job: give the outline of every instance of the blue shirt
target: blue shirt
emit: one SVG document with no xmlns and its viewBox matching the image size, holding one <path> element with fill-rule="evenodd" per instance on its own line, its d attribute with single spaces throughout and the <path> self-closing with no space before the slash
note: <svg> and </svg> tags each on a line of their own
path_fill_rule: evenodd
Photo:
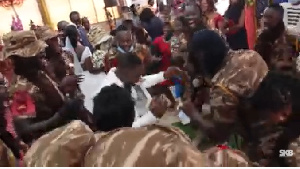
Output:
<svg viewBox="0 0 300 169">
<path fill-rule="evenodd" d="M 148 33 L 149 35 L 152 39 L 152 41 L 156 38 L 162 36 L 163 34 L 163 28 L 164 24 L 162 20 L 159 18 L 155 16 L 156 17 L 154 17 L 149 21 L 151 22 L 142 22 L 142 24 L 144 28 Z"/>
<path fill-rule="evenodd" d="M 79 26 L 80 27 L 77 27 L 79 33 L 80 39 L 81 44 L 84 46 L 89 47 L 90 51 L 93 52 L 93 48 L 88 39 L 85 29 L 83 27 Z"/>
</svg>

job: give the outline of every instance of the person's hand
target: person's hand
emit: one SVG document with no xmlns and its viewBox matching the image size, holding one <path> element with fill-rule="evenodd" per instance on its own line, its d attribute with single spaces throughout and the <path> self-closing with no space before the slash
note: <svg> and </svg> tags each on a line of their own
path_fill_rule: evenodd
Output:
<svg viewBox="0 0 300 169">
<path fill-rule="evenodd" d="M 164 97 L 154 97 L 151 102 L 150 107 L 150 109 L 154 116 L 158 117 L 156 118 L 161 118 L 165 113 L 166 112 L 168 107 L 167 105 L 167 101 L 162 98 Z"/>
<path fill-rule="evenodd" d="M 175 76 L 181 76 L 185 75 L 185 73 L 177 67 L 169 67 L 164 73 L 164 77 L 165 79 L 169 79 Z"/>
<path fill-rule="evenodd" d="M 79 114 L 83 107 L 83 100 L 78 98 L 76 99 L 74 99 L 67 101 L 63 107 L 59 112 L 60 115 L 63 119 L 67 120 L 71 120 L 76 119 L 78 118 L 78 114 Z"/>
<path fill-rule="evenodd" d="M 183 103 L 183 104 L 180 109 L 188 116 L 192 119 L 194 115 L 194 113 L 197 113 L 198 111 L 193 102 L 189 100 L 188 100 L 184 102 Z"/>
<path fill-rule="evenodd" d="M 24 154 L 28 151 L 29 147 L 29 146 L 22 141 L 20 141 L 19 144 L 21 151 L 23 151 Z"/>
<path fill-rule="evenodd" d="M 83 78 L 83 77 L 81 74 L 80 76 L 74 75 L 68 75 L 70 76 L 66 76 L 62 81 L 60 85 L 60 89 L 65 93 L 73 93 L 77 88 L 77 84 L 81 82 L 82 82 Z"/>
</svg>

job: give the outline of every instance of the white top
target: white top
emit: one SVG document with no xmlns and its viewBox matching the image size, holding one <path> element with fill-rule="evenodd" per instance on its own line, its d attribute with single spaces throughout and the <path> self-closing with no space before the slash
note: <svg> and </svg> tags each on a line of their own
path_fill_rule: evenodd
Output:
<svg viewBox="0 0 300 169">
<path fill-rule="evenodd" d="M 81 56 L 81 60 L 79 61 L 77 54 L 72 46 L 69 38 L 67 36 L 66 41 L 66 46 L 62 49 L 70 52 L 71 52 L 73 56 L 74 64 L 74 71 L 75 75 L 81 75 L 83 73 L 83 69 L 81 65 L 82 64 L 83 64 L 87 57 L 88 58 L 92 56 L 92 54 L 89 48 L 87 47 L 85 47 L 84 51 L 83 51 Z"/>
<path fill-rule="evenodd" d="M 287 27 L 288 32 L 293 35 L 300 36 L 300 5 L 293 5 L 290 3 L 283 3 L 279 4 L 284 8 L 284 20 L 283 18 L 286 27 Z"/>
<path fill-rule="evenodd" d="M 132 127 L 142 127 L 144 126 L 153 124 L 157 122 L 157 118 L 150 112 L 148 107 L 151 101 L 151 96 L 147 90 L 147 88 L 149 88 L 165 80 L 163 74 L 163 72 L 160 72 L 160 73 L 152 75 L 145 76 L 141 78 L 141 82 L 140 82 L 136 84 L 142 91 L 144 96 L 146 97 L 147 101 L 145 108 L 135 106 L 136 114 L 135 121 L 133 122 Z M 92 96 L 95 96 L 100 92 L 103 87 L 108 86 L 115 84 L 121 87 L 125 87 L 122 81 L 115 75 L 116 68 L 111 68 L 111 69 L 103 80 L 101 86 L 97 89 L 95 94 Z M 137 101 L 139 92 L 136 91 L 136 87 L 132 87 L 131 94 L 134 100 Z M 146 104 L 141 102 L 141 104 Z"/>
</svg>

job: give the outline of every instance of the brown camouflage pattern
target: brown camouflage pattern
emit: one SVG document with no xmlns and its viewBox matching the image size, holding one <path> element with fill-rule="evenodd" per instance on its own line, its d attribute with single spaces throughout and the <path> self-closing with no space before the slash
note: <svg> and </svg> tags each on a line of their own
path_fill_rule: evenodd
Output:
<svg viewBox="0 0 300 169">
<path fill-rule="evenodd" d="M 290 167 L 300 167 L 300 137 L 298 138 L 292 142 L 290 144 L 288 150 L 292 150 L 293 152 L 293 156 L 287 158 L 287 161 Z"/>
<path fill-rule="evenodd" d="M 56 129 L 46 134 L 40 138 L 35 142 L 33 144 L 25 155 L 24 162 L 25 166 L 30 167 L 77 167 L 82 166 L 82 161 L 86 152 L 90 146 L 94 145 L 94 139 L 92 130 L 89 129 L 89 127 L 80 121 L 74 121 L 66 125 Z"/>
<path fill-rule="evenodd" d="M 3 140 L 0 140 L 0 167 L 16 167 L 16 160 L 10 149 L 1 141 Z"/>
<path fill-rule="evenodd" d="M 26 166 L 33 167 L 64 167 L 68 166 L 107 167 L 109 166 L 120 167 L 124 166 L 129 167 L 148 167 L 191 167 L 228 166 L 232 167 L 245 166 L 252 166 L 245 155 L 241 152 L 229 149 L 225 150 L 221 150 L 215 147 L 204 152 L 200 152 L 191 143 L 188 137 L 176 128 L 157 125 L 141 128 L 125 128 L 119 129 L 106 133 L 99 133 L 93 134 L 91 130 L 83 123 L 79 121 L 73 121 L 67 125 L 56 129 L 38 139 L 27 152 L 24 159 Z"/>
<path fill-rule="evenodd" d="M 242 152 L 230 150 L 221 150 L 215 147 L 202 153 L 193 146 L 190 141 L 182 132 L 175 128 L 155 125 L 144 128 L 135 129 L 131 128 L 116 130 L 103 135 L 98 136 L 98 140 L 95 146 L 90 149 L 85 158 L 85 166 L 88 167 L 190 167 L 229 166 L 233 167 L 244 166 L 250 166 L 251 164 Z"/>
<path fill-rule="evenodd" d="M 237 119 L 237 109 L 239 102 L 238 98 L 243 97 L 249 98 L 255 92 L 259 85 L 266 75 L 268 71 L 267 65 L 260 55 L 254 51 L 248 50 L 240 50 L 238 51 L 229 51 L 229 52 L 224 65 L 217 74 L 213 77 L 212 81 L 213 85 L 210 92 L 210 112 L 203 111 L 204 117 L 207 120 L 225 124 L 234 124 Z"/>
</svg>

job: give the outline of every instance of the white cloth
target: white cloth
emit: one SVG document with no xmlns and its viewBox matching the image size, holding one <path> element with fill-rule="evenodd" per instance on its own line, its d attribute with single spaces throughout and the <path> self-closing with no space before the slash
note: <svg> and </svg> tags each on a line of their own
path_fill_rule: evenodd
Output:
<svg viewBox="0 0 300 169">
<path fill-rule="evenodd" d="M 146 104 L 147 111 L 140 111 L 138 110 L 143 110 L 136 107 L 135 109 L 136 111 L 136 115 L 134 123 L 133 121 L 132 127 L 141 127 L 153 124 L 157 122 L 157 118 L 153 115 L 151 111 L 149 111 L 148 107 L 151 102 L 151 96 L 147 90 L 147 88 L 149 88 L 159 83 L 164 81 L 164 79 L 163 72 L 160 72 L 160 73 L 152 75 L 144 76 L 141 81 L 137 84 L 142 90 L 147 99 L 147 106 Z M 111 68 L 111 69 L 106 76 L 102 82 L 101 86 L 97 89 L 93 96 L 95 97 L 101 90 L 103 87 L 108 86 L 115 84 L 121 87 L 125 87 L 122 81 L 115 75 L 116 68 Z M 137 100 L 137 93 L 135 87 L 132 88 L 132 93 L 131 93 L 134 100 Z"/>
<path fill-rule="evenodd" d="M 81 56 L 81 60 L 79 61 L 77 54 L 72 46 L 68 37 L 66 39 L 66 47 L 63 49 L 69 51 L 73 54 L 74 64 L 74 71 L 75 75 L 83 75 L 83 80 L 79 85 L 81 91 L 84 95 L 85 97 L 84 101 L 84 105 L 87 110 L 92 113 L 93 111 L 93 97 L 94 89 L 101 85 L 102 81 L 106 75 L 105 74 L 104 72 L 97 74 L 92 74 L 88 71 L 83 71 L 83 67 L 80 65 L 84 63 L 86 59 L 92 56 L 92 54 L 89 48 L 87 47 L 86 46 Z"/>
<path fill-rule="evenodd" d="M 299 19 L 300 13 L 300 5 L 293 5 L 290 3 L 283 3 L 279 4 L 284 8 L 284 16 L 283 20 L 287 29 L 289 34 L 293 35 L 300 36 L 300 17 Z"/>
</svg>

